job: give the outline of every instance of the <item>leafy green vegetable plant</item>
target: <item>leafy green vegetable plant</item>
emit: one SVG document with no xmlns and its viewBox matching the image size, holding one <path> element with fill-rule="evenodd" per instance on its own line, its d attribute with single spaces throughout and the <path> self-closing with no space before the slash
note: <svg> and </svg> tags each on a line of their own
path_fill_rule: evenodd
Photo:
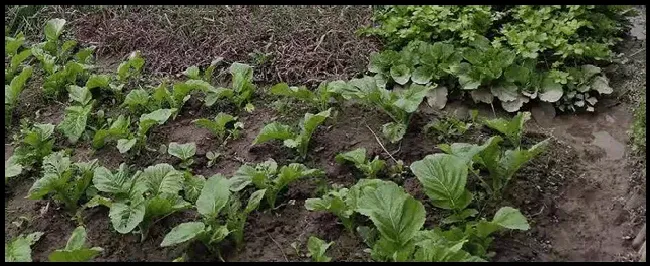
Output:
<svg viewBox="0 0 650 266">
<path fill-rule="evenodd" d="M 65 209 L 71 212 L 76 211 L 79 206 L 79 202 L 85 194 L 87 189 L 91 184 L 93 177 L 94 170 L 97 166 L 97 160 L 86 162 L 72 164 L 69 157 L 65 156 L 64 151 L 60 151 L 49 155 L 43 159 L 42 172 L 42 177 L 35 182 L 29 190 L 28 194 L 28 198 L 34 200 L 41 199 L 48 194 L 52 194 L 55 200 L 64 204 Z"/>
<path fill-rule="evenodd" d="M 14 79 L 15 74 L 19 71 L 20 67 L 24 61 L 28 59 L 31 55 L 31 49 L 20 49 L 24 47 L 25 38 L 23 33 L 21 31 L 14 37 L 5 36 L 5 58 L 9 59 L 9 64 L 5 66 L 5 83 L 6 83 Z"/>
<path fill-rule="evenodd" d="M 317 262 L 330 262 L 331 258 L 326 255 L 325 253 L 330 246 L 334 244 L 333 241 L 328 243 L 314 236 L 310 236 L 308 240 L 307 246 L 309 251 L 309 255 L 312 259 L 312 261 Z"/>
<path fill-rule="evenodd" d="M 211 106 L 218 100 L 222 98 L 226 98 L 231 100 L 237 108 L 241 109 L 245 104 L 247 110 L 251 110 L 250 101 L 257 87 L 253 83 L 253 69 L 251 66 L 244 64 L 235 62 L 230 66 L 229 71 L 232 77 L 232 83 L 231 88 L 225 88 L 221 87 L 217 88 L 209 88 L 206 92 L 205 103 L 207 106 Z"/>
<path fill-rule="evenodd" d="M 380 83 L 379 76 L 371 77 L 366 77 L 359 79 L 353 79 L 346 84 L 341 86 L 336 86 L 333 90 L 345 99 L 356 99 L 382 110 L 394 120 L 382 126 L 382 133 L 390 142 L 395 143 L 401 140 L 405 134 L 412 114 L 416 111 L 418 107 L 428 92 L 434 89 L 435 85 L 425 86 L 413 83 L 409 85 L 407 89 L 399 89 L 387 90 L 384 83 Z"/>
<path fill-rule="evenodd" d="M 36 232 L 26 235 L 23 234 L 13 239 L 7 244 L 5 244 L 5 262 L 32 262 L 31 250 L 31 246 L 33 245 L 42 237 L 43 233 L 41 232 Z"/>
<path fill-rule="evenodd" d="M 141 115 L 139 120 L 137 132 L 134 134 L 129 132 L 126 138 L 118 139 L 117 142 L 117 147 L 120 153 L 125 153 L 129 151 L 132 147 L 136 146 L 136 150 L 139 152 L 146 145 L 147 135 L 148 131 L 155 125 L 163 125 L 176 110 L 177 109 L 159 109 L 149 113 Z"/>
<path fill-rule="evenodd" d="M 180 165 L 181 168 L 185 169 L 189 168 L 191 164 L 195 161 L 192 158 L 196 151 L 196 146 L 194 142 L 182 144 L 179 144 L 175 142 L 171 142 L 168 147 L 167 152 L 171 155 L 181 160 L 182 161 Z"/>
<path fill-rule="evenodd" d="M 228 205 L 226 208 L 226 225 L 232 236 L 238 249 L 242 248 L 244 241 L 244 228 L 249 214 L 257 209 L 267 190 L 265 188 L 252 193 L 249 198 L 247 204 L 243 210 L 241 208 L 241 203 L 237 194 L 232 194 Z"/>
<path fill-rule="evenodd" d="M 52 252 L 49 256 L 49 262 L 82 262 L 89 261 L 101 253 L 103 249 L 99 247 L 95 247 L 89 248 L 84 247 L 86 241 L 87 235 L 85 228 L 83 226 L 79 226 L 73 231 L 71 236 L 68 240 L 64 249 L 58 249 Z"/>
<path fill-rule="evenodd" d="M 68 141 L 74 144 L 81 138 L 86 129 L 88 120 L 95 102 L 92 98 L 92 96 L 88 88 L 73 85 L 69 87 L 69 98 L 78 104 L 72 106 L 66 107 L 64 117 L 57 127 L 67 137 Z"/>
<path fill-rule="evenodd" d="M 140 51 L 132 51 L 129 55 L 126 61 L 120 63 L 117 69 L 117 80 L 124 83 L 128 79 L 132 77 L 136 77 L 140 74 L 145 62 L 144 58 L 142 58 Z"/>
<path fill-rule="evenodd" d="M 44 157 L 51 154 L 54 142 L 52 136 L 55 126 L 51 124 L 44 124 L 36 123 L 28 129 L 27 124 L 24 120 L 25 123 L 21 124 L 20 134 L 22 138 L 18 147 L 14 151 L 13 155 L 7 160 L 7 165 L 13 165 L 13 167 L 9 177 L 18 176 L 23 169 L 31 170 L 35 166 L 40 165 Z M 7 170 L 6 172 L 6 179 L 7 177 Z"/>
<path fill-rule="evenodd" d="M 17 103 L 19 97 L 24 88 L 27 81 L 32 75 L 33 69 L 29 66 L 24 67 L 19 75 L 14 77 L 9 85 L 5 85 L 5 120 L 7 121 L 6 126 L 9 126 L 11 123 L 12 113 L 13 109 Z"/>
<path fill-rule="evenodd" d="M 290 86 L 286 83 L 280 83 L 273 86 L 270 90 L 271 94 L 276 95 L 291 97 L 315 107 L 320 111 L 325 111 L 329 109 L 331 99 L 334 95 L 327 82 L 322 82 L 315 91 L 311 91 L 305 86 L 296 87 Z"/>
<path fill-rule="evenodd" d="M 243 128 L 243 123 L 240 122 L 236 122 L 238 118 L 228 114 L 221 112 L 212 120 L 208 120 L 203 118 L 192 121 L 196 126 L 209 129 L 212 133 L 216 135 L 219 142 L 226 141 L 227 137 L 239 135 L 239 130 Z"/>
<path fill-rule="evenodd" d="M 366 178 L 376 178 L 378 173 L 384 169 L 386 163 L 377 156 L 371 161 L 366 158 L 366 148 L 359 148 L 352 151 L 338 154 L 335 158 L 338 163 L 352 162 L 356 168 L 363 172 Z"/>
<path fill-rule="evenodd" d="M 524 129 L 524 125 L 527 121 L 531 119 L 531 112 L 519 112 L 510 120 L 502 118 L 488 119 L 484 119 L 482 123 L 488 127 L 492 129 L 497 131 L 505 136 L 508 141 L 515 147 L 521 146 L 521 140 L 523 133 Z"/>
<path fill-rule="evenodd" d="M 218 218 L 221 211 L 227 204 L 231 195 L 229 188 L 229 180 L 219 174 L 210 177 L 206 182 L 196 202 L 196 209 L 201 215 L 203 221 L 197 222 L 189 222 L 183 223 L 173 228 L 164 238 L 160 247 L 167 247 L 195 240 L 201 241 L 209 250 L 214 251 L 214 245 L 227 237 L 230 233 L 228 227 L 220 222 Z"/>
<path fill-rule="evenodd" d="M 304 165 L 296 163 L 292 163 L 281 167 L 278 171 L 278 165 L 272 158 L 265 162 L 252 166 L 248 164 L 243 164 L 235 173 L 231 180 L 231 191 L 240 191 L 250 184 L 252 184 L 258 189 L 266 189 L 265 196 L 268 204 L 271 208 L 275 208 L 276 199 L 281 190 L 291 183 L 301 178 L 312 176 L 319 176 L 324 174 L 322 170 L 309 168 Z"/>
<path fill-rule="evenodd" d="M 290 126 L 276 122 L 271 123 L 262 128 L 253 143 L 253 145 L 260 144 L 273 140 L 278 140 L 283 141 L 284 146 L 295 149 L 297 150 L 302 159 L 306 158 L 309 142 L 313 133 L 319 125 L 323 123 L 326 118 L 330 117 L 331 111 L 331 107 L 330 109 L 316 114 L 306 113 L 304 117 L 299 123 L 300 129 L 299 133 L 295 132 Z"/>
<path fill-rule="evenodd" d="M 145 239 L 149 228 L 159 220 L 175 212 L 189 208 L 191 204 L 183 200 L 179 193 L 183 188 L 185 179 L 182 172 L 175 170 L 170 164 L 159 164 L 147 167 L 144 171 L 139 171 L 130 176 L 128 167 L 123 163 L 116 174 L 103 167 L 97 167 L 93 181 L 94 186 L 101 192 L 108 194 L 111 198 L 105 198 L 97 203 L 110 208 L 109 216 L 114 229 L 121 234 L 127 234 L 139 226 L 143 241 Z"/>
<path fill-rule="evenodd" d="M 352 216 L 354 213 L 354 208 L 351 206 L 354 199 L 350 198 L 356 194 L 350 193 L 348 188 L 340 188 L 340 189 L 327 192 L 319 198 L 308 198 L 305 202 L 305 208 L 310 211 L 324 211 L 332 213 L 339 218 L 344 226 L 350 233 L 354 232 L 354 227 Z"/>
</svg>

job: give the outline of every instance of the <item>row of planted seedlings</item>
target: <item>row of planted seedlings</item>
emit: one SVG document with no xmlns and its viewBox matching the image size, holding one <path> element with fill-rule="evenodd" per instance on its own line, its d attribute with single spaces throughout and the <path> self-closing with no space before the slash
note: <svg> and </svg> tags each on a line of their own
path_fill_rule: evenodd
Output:
<svg viewBox="0 0 650 266">
<path fill-rule="evenodd" d="M 273 211 L 279 194 L 292 182 L 309 176 L 322 178 L 323 172 L 294 162 L 280 167 L 272 159 L 255 165 L 244 164 L 229 178 L 219 174 L 206 178 L 191 173 L 191 166 L 196 148 L 194 143 L 170 143 L 166 152 L 181 159 L 178 169 L 165 162 L 139 170 L 125 164 L 114 170 L 101 166 L 97 160 L 72 163 L 68 150 L 54 151 L 53 131 L 59 130 L 72 145 L 80 141 L 90 141 L 95 149 L 109 148 L 107 144 L 113 143 L 120 153 L 136 155 L 147 151 L 147 135 L 151 128 L 176 117 L 191 96 L 199 96 L 208 107 L 219 101 L 231 102 L 238 110 L 255 111 L 249 100 L 257 93 L 253 78 L 253 67 L 235 62 L 229 68 L 231 88 L 215 87 L 211 84 L 214 69 L 222 61 L 216 60 L 202 72 L 197 66 L 190 67 L 183 73 L 189 80 L 176 82 L 169 88 L 165 82 L 154 88 L 136 88 L 121 97 L 123 89 L 136 83 L 145 62 L 139 52 L 135 52 L 119 65 L 116 74 L 91 74 L 94 68 L 80 54 L 93 49 L 81 49 L 74 56 L 66 57 L 60 54 L 68 42 L 58 41 L 65 21 L 52 19 L 45 27 L 47 43 L 54 43 L 58 56 L 45 51 L 39 56 L 39 43 L 27 50 L 34 54 L 46 78 L 58 81 L 54 95 L 67 89 L 70 102 L 59 125 L 47 124 L 24 125 L 21 133 L 22 139 L 6 168 L 6 178 L 20 176 L 23 171 L 41 173 L 27 194 L 30 199 L 50 198 L 61 204 L 82 223 L 81 210 L 102 206 L 109 208 L 109 217 L 114 230 L 121 234 L 138 233 L 145 240 L 150 228 L 163 218 L 182 210 L 195 209 L 201 216 L 201 220 L 181 224 L 173 228 L 160 244 L 164 247 L 198 240 L 220 257 L 218 243 L 230 236 L 241 249 L 247 216 L 262 205 Z M 484 124 L 502 133 L 507 141 L 496 135 L 482 145 L 457 143 L 439 146 L 446 154 L 432 154 L 414 163 L 409 167 L 421 183 L 433 206 L 453 212 L 440 227 L 424 229 L 425 207 L 395 183 L 377 178 L 387 163 L 379 159 L 366 160 L 365 150 L 361 149 L 341 154 L 336 160 L 353 162 L 366 176 L 352 187 L 331 189 L 320 198 L 308 199 L 304 206 L 310 210 L 329 211 L 338 216 L 349 233 L 356 234 L 370 247 L 373 261 L 455 261 L 487 259 L 491 233 L 507 229 L 527 230 L 529 226 L 524 216 L 516 209 L 503 206 L 490 221 L 473 217 L 485 217 L 472 206 L 474 192 L 466 188 L 469 172 L 480 181 L 484 189 L 498 200 L 519 168 L 543 150 L 546 140 L 528 149 L 520 146 L 524 122 L 530 117 L 529 113 L 520 113 L 512 120 L 483 120 Z M 307 113 L 296 127 L 272 121 L 260 130 L 253 145 L 279 139 L 285 147 L 296 150 L 300 161 L 306 158 L 312 133 L 336 110 L 332 103 L 350 100 L 382 110 L 394 120 L 381 127 L 385 140 L 400 142 L 408 128 L 410 118 L 434 86 L 412 84 L 405 88 L 388 88 L 376 77 L 364 77 L 347 81 L 324 82 L 314 91 L 281 83 L 270 88 L 271 94 L 295 98 L 320 110 L 317 114 Z M 196 126 L 210 128 L 219 143 L 236 136 L 244 125 L 231 115 L 220 112 L 215 118 L 194 120 Z M 18 237 L 8 245 L 6 260 L 31 260 L 29 246 L 36 242 L 38 233 Z M 99 248 L 81 249 L 82 245 L 70 243 L 69 255 L 52 260 L 77 261 L 89 260 L 100 254 Z M 308 247 L 314 261 L 328 261 L 325 250 L 332 244 L 310 236 Z M 100 101 L 120 101 L 129 111 L 112 117 L 103 112 L 93 111 Z M 86 237 L 81 228 L 74 239 Z M 23 66 L 22 72 L 31 71 L 30 66 Z M 137 124 L 130 121 L 138 115 Z"/>
</svg>

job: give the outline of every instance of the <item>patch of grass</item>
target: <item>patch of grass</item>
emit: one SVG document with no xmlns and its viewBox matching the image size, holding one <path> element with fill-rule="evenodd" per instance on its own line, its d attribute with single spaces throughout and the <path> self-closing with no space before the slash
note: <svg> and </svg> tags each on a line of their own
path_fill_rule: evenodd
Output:
<svg viewBox="0 0 650 266">
<path fill-rule="evenodd" d="M 634 111 L 634 120 L 630 132 L 632 140 L 632 145 L 633 151 L 640 155 L 645 156 L 646 142 L 646 105 L 645 96 L 644 94 L 637 107 Z"/>
</svg>

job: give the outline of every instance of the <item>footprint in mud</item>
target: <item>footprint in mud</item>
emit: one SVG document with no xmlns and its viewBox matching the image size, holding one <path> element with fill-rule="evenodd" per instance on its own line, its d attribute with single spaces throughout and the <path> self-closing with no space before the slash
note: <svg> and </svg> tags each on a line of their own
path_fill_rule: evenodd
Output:
<svg viewBox="0 0 650 266">
<path fill-rule="evenodd" d="M 619 160 L 623 158 L 625 150 L 625 146 L 620 142 L 612 137 L 609 132 L 605 131 L 599 131 L 591 133 L 595 137 L 592 144 L 604 150 L 606 154 L 605 160 Z"/>
</svg>

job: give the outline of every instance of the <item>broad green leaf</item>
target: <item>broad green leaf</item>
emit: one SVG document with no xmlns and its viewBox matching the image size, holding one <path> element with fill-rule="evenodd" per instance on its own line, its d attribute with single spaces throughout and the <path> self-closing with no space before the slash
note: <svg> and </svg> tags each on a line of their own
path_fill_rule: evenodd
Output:
<svg viewBox="0 0 650 266">
<path fill-rule="evenodd" d="M 5 182 L 9 178 L 17 176 L 21 174 L 23 169 L 22 165 L 16 162 L 17 159 L 13 156 L 5 163 Z"/>
<path fill-rule="evenodd" d="M 196 202 L 197 211 L 207 218 L 216 218 L 220 211 L 227 203 L 231 193 L 230 190 L 230 181 L 220 174 L 218 174 L 209 178 L 206 182 Z"/>
<path fill-rule="evenodd" d="M 34 244 L 40 239 L 43 234 L 42 232 L 36 232 L 30 234 L 26 236 L 22 234 L 16 238 L 12 240 L 7 244 L 5 244 L 5 262 L 32 262 L 31 253 L 32 252 L 31 247 Z"/>
<path fill-rule="evenodd" d="M 84 248 L 83 247 L 86 241 L 87 234 L 85 229 L 83 226 L 79 226 L 73 231 L 71 236 L 68 240 L 65 247 L 65 250 L 71 250 Z"/>
<path fill-rule="evenodd" d="M 390 67 L 390 75 L 393 80 L 398 84 L 403 85 L 407 83 L 411 77 L 411 72 L 408 66 L 404 65 L 399 65 L 395 66 Z"/>
<path fill-rule="evenodd" d="M 342 164 L 346 161 L 350 161 L 356 165 L 360 165 L 365 163 L 366 161 L 366 149 L 364 148 L 360 148 L 344 153 L 340 153 L 334 158 L 337 162 Z"/>
<path fill-rule="evenodd" d="M 74 57 L 78 62 L 86 64 L 90 63 L 90 59 L 92 59 L 92 55 L 94 51 L 97 48 L 94 46 L 90 46 L 80 50 L 76 53 Z"/>
<path fill-rule="evenodd" d="M 289 97 L 293 97 L 299 100 L 309 102 L 315 102 L 317 97 L 312 91 L 308 90 L 305 86 L 297 87 L 291 87 L 286 83 L 280 83 L 271 87 L 270 92 L 275 95 L 285 96 Z"/>
<path fill-rule="evenodd" d="M 168 120 L 172 113 L 174 113 L 177 109 L 174 108 L 170 109 L 159 109 L 149 113 L 141 115 L 139 121 L 139 125 L 138 134 L 145 134 L 151 126 L 156 124 L 160 125 L 164 123 Z"/>
<path fill-rule="evenodd" d="M 414 71 L 412 75 L 411 79 L 414 83 L 424 85 L 430 82 L 433 76 L 433 71 L 434 71 L 431 67 L 425 66 L 418 66 Z"/>
<path fill-rule="evenodd" d="M 327 250 L 334 242 L 327 243 L 319 238 L 314 236 L 310 236 L 308 240 L 307 246 L 309 251 L 309 255 L 312 259 L 312 261 L 317 262 L 328 262 L 332 259 L 324 254 Z"/>
<path fill-rule="evenodd" d="M 169 154 L 178 158 L 182 160 L 187 160 L 193 157 L 196 151 L 196 146 L 194 142 L 187 143 L 183 144 L 179 144 L 175 142 L 171 142 L 169 145 L 168 150 L 167 150 Z"/>
<path fill-rule="evenodd" d="M 73 144 L 77 142 L 85 130 L 88 117 L 92 109 L 92 105 L 88 105 L 84 106 L 70 106 L 65 109 L 65 114 L 63 119 L 58 126 L 58 127 L 68 139 Z"/>
<path fill-rule="evenodd" d="M 407 90 L 402 91 L 399 95 L 399 99 L 392 104 L 402 109 L 408 113 L 412 113 L 416 111 L 420 104 L 428 93 L 430 91 L 436 86 L 435 84 L 431 86 L 424 86 L 417 84 L 411 84 Z"/>
<path fill-rule="evenodd" d="M 525 123 L 530 120 L 531 116 L 530 112 L 519 112 L 510 120 L 502 118 L 498 118 L 489 120 L 484 120 L 483 124 L 492 129 L 498 131 L 506 136 L 507 139 L 514 145 L 518 147 L 520 145 Z"/>
<path fill-rule="evenodd" d="M 186 200 L 192 203 L 195 203 L 199 196 L 205 184 L 206 180 L 202 175 L 191 175 L 186 176 L 183 189 Z"/>
<path fill-rule="evenodd" d="M 53 153 L 47 156 L 43 159 L 42 174 L 43 176 L 34 182 L 31 188 L 29 189 L 27 198 L 35 200 L 40 199 L 49 193 L 54 191 L 58 188 L 66 183 L 71 176 L 70 168 L 71 164 L 70 158 L 66 156 L 63 151 L 58 151 L 60 152 Z"/>
<path fill-rule="evenodd" d="M 126 96 L 122 105 L 123 105 L 127 106 L 133 110 L 134 110 L 139 106 L 147 107 L 148 105 L 149 100 L 150 96 L 148 92 L 146 90 L 142 89 L 134 89 L 129 92 Z"/>
<path fill-rule="evenodd" d="M 465 209 L 459 213 L 450 215 L 442 220 L 441 223 L 445 224 L 449 224 L 461 222 L 465 221 L 466 219 L 470 217 L 474 217 L 479 212 L 475 209 Z"/>
<path fill-rule="evenodd" d="M 123 154 L 124 153 L 128 152 L 137 142 L 137 139 L 121 139 L 117 140 L 117 146 L 116 146 L 119 152 Z"/>
<path fill-rule="evenodd" d="M 48 21 L 46 24 L 44 32 L 46 37 L 48 41 L 54 41 L 58 40 L 58 39 L 61 34 L 63 30 L 63 28 L 66 22 L 64 19 L 60 19 L 56 18 Z"/>
<path fill-rule="evenodd" d="M 319 125 L 323 123 L 326 118 L 330 117 L 332 108 L 329 109 L 316 114 L 306 113 L 303 119 L 300 124 L 301 130 L 299 137 L 300 143 L 298 146 L 300 148 L 299 152 L 304 158 L 306 154 L 309 141 L 313 133 Z M 291 144 L 287 145 L 287 141 L 285 139 L 285 146 L 292 147 L 297 147 Z"/>
<path fill-rule="evenodd" d="M 207 107 L 208 106 L 212 106 L 218 100 L 222 98 L 232 98 L 234 95 L 234 90 L 226 88 L 220 87 L 218 88 L 212 88 L 208 89 L 205 93 L 206 95 L 204 100 Z"/>
<path fill-rule="evenodd" d="M 503 102 L 508 102 L 513 101 L 517 99 L 518 92 L 517 91 L 518 89 L 514 84 L 510 83 L 502 83 L 491 87 L 491 91 L 493 95 Z"/>
<path fill-rule="evenodd" d="M 86 83 L 85 87 L 88 89 L 99 88 L 109 88 L 110 78 L 110 76 L 106 75 L 91 75 Z"/>
<path fill-rule="evenodd" d="M 530 229 L 530 227 L 525 217 L 521 213 L 520 211 L 511 207 L 501 207 L 497 212 L 492 220 L 492 223 L 496 224 L 504 228 L 514 230 L 519 230 L 526 231 Z"/>
<path fill-rule="evenodd" d="M 145 214 L 145 200 L 141 195 L 130 201 L 120 201 L 113 203 L 110 209 L 109 216 L 114 229 L 118 232 L 122 234 L 126 234 L 130 232 L 142 222 Z"/>
<path fill-rule="evenodd" d="M 194 239 L 200 235 L 205 233 L 205 224 L 201 222 L 186 222 L 188 223 L 183 223 L 173 228 L 164 238 L 160 246 L 165 247 L 171 246 L 186 242 Z"/>
<path fill-rule="evenodd" d="M 557 102 L 563 95 L 563 90 L 561 84 L 555 82 L 553 78 L 549 77 L 545 77 L 542 82 L 539 94 L 539 99 L 546 102 Z"/>
<path fill-rule="evenodd" d="M 253 192 L 249 198 L 247 205 L 244 211 L 245 213 L 249 213 L 253 211 L 258 208 L 259 205 L 261 200 L 265 195 L 266 191 L 266 189 L 263 189 Z"/>
<path fill-rule="evenodd" d="M 48 258 L 50 262 L 84 262 L 89 261 L 100 254 L 103 249 L 98 247 L 91 248 L 85 248 L 74 250 L 56 250 L 50 254 Z"/>
<path fill-rule="evenodd" d="M 92 95 L 89 89 L 85 87 L 81 87 L 74 85 L 72 85 L 68 87 L 69 94 L 69 98 L 79 103 L 84 106 L 88 104 L 92 99 Z"/>
<path fill-rule="evenodd" d="M 382 130 L 383 136 L 387 139 L 392 143 L 396 143 L 400 141 L 404 136 L 406 132 L 406 127 L 404 124 L 393 122 L 389 122 L 391 123 L 387 123 L 382 126 Z"/>
<path fill-rule="evenodd" d="M 20 94 L 23 90 L 26 83 L 28 79 L 32 76 L 33 68 L 29 66 L 25 66 L 19 75 L 15 77 L 11 80 L 10 85 L 5 85 L 5 105 L 14 105 L 18 99 Z"/>
<path fill-rule="evenodd" d="M 364 187 L 361 193 L 356 211 L 365 216 L 369 217 L 381 235 L 381 238 L 388 242 L 392 245 L 399 248 L 407 246 L 417 232 L 424 226 L 425 214 L 424 206 L 407 193 L 395 183 L 388 181 L 382 181 L 375 187 Z M 399 250 L 394 250 L 390 253 L 395 253 Z"/>
<path fill-rule="evenodd" d="M 446 105 L 447 101 L 448 90 L 447 87 L 443 86 L 439 86 L 434 88 L 427 92 L 426 96 L 427 98 L 427 104 L 432 107 L 439 109 L 443 109 Z M 476 91 L 472 91 L 472 93 L 474 92 Z"/>
<path fill-rule="evenodd" d="M 125 185 L 129 178 L 124 172 L 118 172 L 114 174 L 108 169 L 102 166 L 98 166 L 100 167 L 95 168 L 93 178 L 93 184 L 98 190 L 103 192 L 114 193 L 127 192 L 128 188 Z"/>
<path fill-rule="evenodd" d="M 514 150 L 509 150 L 505 152 L 504 156 L 500 159 L 499 164 L 504 171 L 502 179 L 503 177 L 505 183 L 501 185 L 507 184 L 517 171 L 525 164 L 530 161 L 538 155 L 545 151 L 548 145 L 550 140 L 548 139 L 538 143 L 529 149 L 527 150 L 518 148 Z"/>
<path fill-rule="evenodd" d="M 200 69 L 196 66 L 190 66 L 183 72 L 183 76 L 184 75 L 191 79 L 200 79 Z"/>
<path fill-rule="evenodd" d="M 431 199 L 434 206 L 445 209 L 462 210 L 471 202 L 471 194 L 465 188 L 467 180 L 468 168 L 467 162 L 459 157 L 446 154 L 434 154 L 428 155 L 422 160 L 412 163 L 410 167 L 414 174 L 422 184 L 427 195 Z"/>
<path fill-rule="evenodd" d="M 8 57 L 12 57 L 16 55 L 18 50 L 23 44 L 25 40 L 24 34 L 21 32 L 17 34 L 15 38 L 11 37 L 5 37 L 5 56 Z"/>
<path fill-rule="evenodd" d="M 592 81 L 591 86 L 593 89 L 599 92 L 599 94 L 610 94 L 614 91 L 613 90 L 609 85 L 609 80 L 604 76 L 598 76 Z"/>
<path fill-rule="evenodd" d="M 164 193 L 176 194 L 183 188 L 183 184 L 184 180 L 183 175 L 180 171 L 174 169 L 171 165 L 164 163 L 159 164 L 147 167 L 143 172 L 141 177 L 146 183 L 149 191 L 156 195 Z"/>
<path fill-rule="evenodd" d="M 259 144 L 264 143 L 271 140 L 283 140 L 292 139 L 296 137 L 294 131 L 288 126 L 277 122 L 273 122 L 268 124 L 261 130 L 258 135 L 253 142 L 253 144 Z"/>
</svg>

